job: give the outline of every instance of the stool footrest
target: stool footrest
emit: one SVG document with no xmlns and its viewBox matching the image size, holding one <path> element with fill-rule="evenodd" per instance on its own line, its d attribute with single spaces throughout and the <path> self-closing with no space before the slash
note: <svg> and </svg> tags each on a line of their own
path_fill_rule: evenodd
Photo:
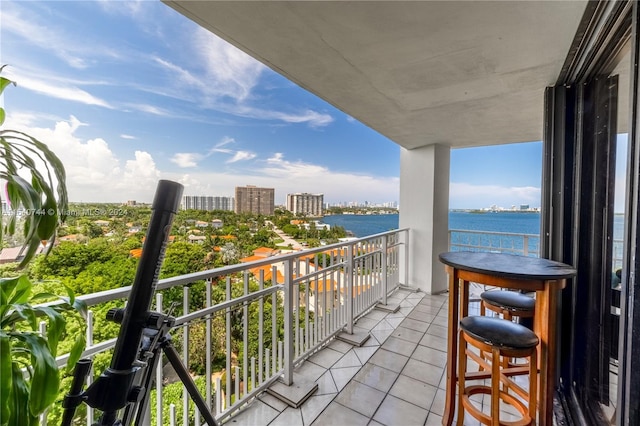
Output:
<svg viewBox="0 0 640 426">
<path fill-rule="evenodd" d="M 492 418 L 487 414 L 479 410 L 475 407 L 470 399 L 471 396 L 479 394 L 491 395 L 491 389 L 489 386 L 479 385 L 465 387 L 465 393 L 462 398 L 462 403 L 465 410 L 482 423 L 488 425 L 492 425 Z M 522 418 L 514 421 L 499 421 L 500 426 L 530 426 L 533 422 L 528 413 L 527 408 L 523 403 L 512 395 L 502 391 L 500 391 L 499 398 L 506 403 L 515 407 L 522 416 Z"/>
<path fill-rule="evenodd" d="M 510 377 L 529 374 L 529 367 L 528 366 L 524 367 L 516 367 L 502 370 L 501 374 L 507 377 Z M 487 371 L 469 372 L 465 375 L 465 380 L 482 380 L 491 378 L 491 370 Z"/>
</svg>

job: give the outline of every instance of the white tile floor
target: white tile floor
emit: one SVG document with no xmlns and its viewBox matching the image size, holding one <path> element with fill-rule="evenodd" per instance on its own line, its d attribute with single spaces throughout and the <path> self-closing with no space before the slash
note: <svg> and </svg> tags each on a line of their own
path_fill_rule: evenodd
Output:
<svg viewBox="0 0 640 426">
<path fill-rule="evenodd" d="M 356 324 L 357 331 L 368 330 L 371 336 L 364 346 L 358 347 L 336 340 L 303 363 L 295 374 L 318 383 L 319 389 L 298 409 L 293 409 L 266 393 L 257 398 L 246 408 L 225 422 L 230 424 L 263 426 L 375 425 L 404 426 L 421 425 L 441 425 L 445 399 L 445 383 L 447 315 L 447 296 L 400 290 L 388 302 L 400 304 L 400 310 L 394 314 L 374 309 Z M 475 426 L 480 423 L 474 420 L 464 423 L 469 426 Z M 470 313 L 477 314 L 471 305 Z"/>
</svg>

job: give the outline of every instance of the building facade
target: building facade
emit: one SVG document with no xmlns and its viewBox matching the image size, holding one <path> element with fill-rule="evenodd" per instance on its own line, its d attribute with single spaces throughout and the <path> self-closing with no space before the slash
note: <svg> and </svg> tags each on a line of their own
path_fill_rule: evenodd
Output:
<svg viewBox="0 0 640 426">
<path fill-rule="evenodd" d="M 210 211 L 215 210 L 219 210 L 234 211 L 234 197 L 208 196 L 183 196 L 181 205 L 181 209 L 185 210 L 189 209 L 200 210 L 206 210 Z"/>
<path fill-rule="evenodd" d="M 261 188 L 250 185 L 243 187 L 235 187 L 235 207 L 234 211 L 237 213 L 250 213 L 266 215 L 273 215 L 275 205 L 274 201 L 275 197 L 275 192 L 274 188 Z"/>
<path fill-rule="evenodd" d="M 287 195 L 287 210 L 288 210 L 295 214 L 300 214 L 315 217 L 321 217 L 324 213 L 324 209 L 323 194 L 297 193 Z"/>
</svg>

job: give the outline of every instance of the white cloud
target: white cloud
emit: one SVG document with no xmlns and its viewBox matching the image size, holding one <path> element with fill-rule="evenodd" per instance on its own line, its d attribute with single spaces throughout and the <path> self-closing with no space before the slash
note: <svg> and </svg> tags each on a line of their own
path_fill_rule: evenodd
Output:
<svg viewBox="0 0 640 426">
<path fill-rule="evenodd" d="M 143 104 L 127 104 L 127 106 L 133 109 L 143 112 L 155 115 L 166 117 L 173 116 L 172 113 L 164 109 L 157 107 L 153 105 Z"/>
<path fill-rule="evenodd" d="M 236 142 L 234 138 L 228 136 L 224 136 L 221 140 L 210 149 L 209 150 L 206 155 L 207 157 L 212 155 L 216 153 L 232 153 L 233 151 L 227 148 L 221 148 L 227 145 L 232 144 Z"/>
<path fill-rule="evenodd" d="M 223 137 L 221 141 L 214 146 L 217 148 L 219 148 L 226 145 L 237 142 L 236 141 L 233 137 L 232 137 L 227 136 Z"/>
<path fill-rule="evenodd" d="M 73 23 L 60 18 L 53 9 L 40 13 L 33 8 L 20 2 L 2 2 L 2 31 L 12 33 L 37 48 L 46 49 L 47 53 L 57 56 L 73 68 L 83 70 L 96 63 L 92 58 L 103 56 L 114 58 L 120 55 L 117 50 L 97 44 L 88 38 L 89 34 L 85 34 L 81 38 L 72 33 Z M 117 2 L 121 5 L 129 2 Z"/>
<path fill-rule="evenodd" d="M 252 118 L 266 120 L 278 120 L 290 123 L 306 123 L 313 127 L 323 127 L 333 122 L 334 120 L 332 116 L 328 114 L 324 114 L 311 110 L 305 110 L 298 113 L 291 113 L 272 110 L 268 110 L 246 106 L 237 106 L 235 109 L 235 114 L 249 118 Z"/>
<path fill-rule="evenodd" d="M 201 67 L 199 70 L 190 70 L 175 64 L 168 60 L 157 56 L 153 57 L 154 61 L 172 75 L 172 79 L 187 87 L 194 89 L 205 99 L 216 104 L 219 99 L 229 98 L 235 102 L 242 102 L 250 96 L 252 90 L 257 84 L 261 73 L 267 68 L 258 61 L 201 27 L 195 27 L 190 43 Z"/>
<path fill-rule="evenodd" d="M 135 159 L 126 161 L 124 172 L 124 180 L 123 182 L 125 189 L 133 185 L 138 185 L 143 188 L 153 187 L 160 178 L 160 172 L 157 168 L 151 154 L 144 151 L 135 151 Z"/>
<path fill-rule="evenodd" d="M 345 172 L 337 173 L 325 168 L 308 165 L 310 172 L 299 173 L 295 179 L 288 175 L 288 170 L 283 170 L 280 174 L 266 175 L 259 170 L 251 174 L 230 174 L 205 171 L 186 175 L 177 173 L 162 173 L 165 178 L 181 182 L 185 186 L 184 195 L 200 195 L 233 196 L 235 187 L 249 184 L 264 187 L 275 188 L 275 204 L 285 204 L 287 194 L 299 192 L 323 193 L 326 202 L 354 201 L 386 202 L 391 201 L 397 201 L 399 189 L 399 179 L 395 177 L 379 177 Z"/>
<path fill-rule="evenodd" d="M 124 160 L 124 167 L 120 166 L 123 162 L 111 149 L 107 141 L 100 137 L 84 140 L 75 135 L 80 126 L 90 126 L 73 116 L 67 120 L 57 122 L 53 128 L 35 127 L 28 122 L 28 114 L 23 114 L 18 121 L 11 119 L 15 129 L 30 134 L 46 144 L 61 159 L 66 171 L 66 181 L 70 201 L 122 202 L 131 199 L 148 202 L 152 200 L 156 184 L 161 175 L 150 154 L 137 150 L 133 159 Z"/>
<path fill-rule="evenodd" d="M 509 208 L 513 205 L 528 204 L 532 207 L 540 207 L 541 197 L 541 189 L 538 187 L 513 187 L 494 185 L 476 185 L 468 183 L 456 183 L 452 182 L 450 185 L 450 195 L 449 204 L 450 208 L 482 208 L 489 207 L 494 204 L 500 207 Z"/>
<path fill-rule="evenodd" d="M 256 154 L 252 152 L 246 151 L 237 151 L 232 158 L 226 161 L 226 163 L 234 163 L 240 161 L 245 161 L 253 159 L 256 157 Z"/>
<path fill-rule="evenodd" d="M 81 103 L 89 105 L 96 105 L 111 109 L 113 108 L 108 102 L 92 95 L 84 90 L 69 84 L 58 81 L 54 82 L 46 81 L 41 79 L 31 78 L 22 74 L 19 78 L 19 83 L 20 87 L 52 97 Z"/>
<path fill-rule="evenodd" d="M 203 157 L 199 154 L 195 153 L 176 153 L 171 159 L 172 162 L 183 168 L 197 167 L 197 162 Z"/>
<path fill-rule="evenodd" d="M 364 200 L 373 202 L 396 201 L 400 180 L 396 177 L 381 177 L 345 172 L 335 172 L 326 167 L 300 161 L 289 162 L 282 153 L 277 153 L 267 160 L 256 162 L 249 172 L 232 174 L 221 172 L 200 171 L 196 169 L 188 174 L 159 170 L 151 154 L 144 151 L 135 151 L 133 158 L 127 158 L 117 155 L 111 148 L 107 140 L 99 137 L 83 140 L 77 134 L 79 127 L 86 126 L 84 133 L 91 131 L 90 123 L 84 123 L 74 117 L 58 122 L 51 128 L 37 127 L 29 123 L 30 114 L 24 114 L 20 117 L 23 125 L 15 129 L 31 134 L 46 143 L 61 159 L 67 172 L 67 184 L 71 202 L 123 202 L 127 200 L 136 200 L 140 202 L 151 202 L 159 179 L 168 179 L 180 182 L 185 186 L 184 194 L 233 196 L 235 186 L 253 185 L 276 188 L 276 203 L 284 204 L 287 193 L 301 192 L 324 193 L 326 202 Z M 173 158 L 188 165 L 189 161 L 196 162 L 201 154 L 180 153 Z M 233 150 L 234 158 L 246 160 L 256 158 L 254 153 Z"/>
<path fill-rule="evenodd" d="M 128 0 L 124 1 L 102 0 L 97 1 L 105 11 L 112 14 L 122 14 L 135 17 L 141 15 L 145 11 L 142 6 L 146 0 Z"/>
<path fill-rule="evenodd" d="M 204 81 L 206 82 L 207 92 L 217 96 L 227 96 L 238 101 L 246 99 L 258 82 L 261 73 L 266 69 L 264 65 L 240 50 L 221 39 L 202 27 L 198 27 L 193 36 L 195 50 L 203 61 L 207 77 Z"/>
<path fill-rule="evenodd" d="M 225 137 L 212 148 L 207 152 L 206 157 L 219 153 L 232 155 L 232 157 L 225 161 L 228 164 L 235 163 L 240 161 L 244 161 L 251 160 L 257 157 L 256 153 L 250 151 L 240 150 L 233 150 L 229 148 L 223 148 L 223 147 L 236 143 L 235 139 L 226 135 Z"/>
<path fill-rule="evenodd" d="M 256 107 L 251 105 L 253 89 L 258 85 L 261 74 L 267 69 L 264 65 L 235 47 L 199 26 L 193 34 L 193 44 L 195 55 L 199 58 L 202 69 L 189 69 L 157 56 L 151 58 L 171 75 L 171 81 L 177 82 L 179 87 L 190 89 L 190 96 L 183 90 L 178 90 L 173 94 L 168 94 L 166 88 L 159 93 L 184 99 L 191 98 L 188 102 L 199 102 L 205 108 L 247 118 L 282 121 L 286 123 L 306 123 L 313 127 L 323 127 L 334 121 L 331 115 L 307 109 L 300 111 L 287 112 Z"/>
<path fill-rule="evenodd" d="M 137 139 L 137 137 L 131 135 L 125 134 L 121 134 L 120 136 L 122 139 L 133 140 Z"/>
</svg>

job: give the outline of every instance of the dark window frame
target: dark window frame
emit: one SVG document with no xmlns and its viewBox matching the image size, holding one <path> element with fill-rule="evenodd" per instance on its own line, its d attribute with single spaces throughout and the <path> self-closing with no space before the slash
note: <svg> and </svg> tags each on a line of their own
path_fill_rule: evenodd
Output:
<svg viewBox="0 0 640 426">
<path fill-rule="evenodd" d="M 576 265 L 579 275 L 563 293 L 559 316 L 561 320 L 561 338 L 558 350 L 561 405 L 574 424 L 601 424 L 605 421 L 596 402 L 609 398 L 609 392 L 617 392 L 617 425 L 640 424 L 640 357 L 631 355 L 640 351 L 640 288 L 636 281 L 640 268 L 640 144 L 638 59 L 640 55 L 640 8 L 637 1 L 588 2 L 584 15 L 555 86 L 547 89 L 545 96 L 545 118 L 541 231 L 541 256 Z M 631 48 L 629 131 L 625 241 L 622 280 L 625 284 L 621 296 L 619 389 L 607 389 L 605 355 L 609 353 L 610 337 L 607 333 L 607 306 L 611 303 L 610 274 L 606 273 L 606 267 L 611 264 L 611 241 L 606 240 L 611 231 L 613 208 L 613 169 L 615 162 L 617 95 L 617 79 L 608 77 L 625 53 Z M 585 319 L 600 326 L 586 332 L 582 329 Z M 600 384 L 596 387 L 590 387 L 591 380 Z"/>
</svg>

